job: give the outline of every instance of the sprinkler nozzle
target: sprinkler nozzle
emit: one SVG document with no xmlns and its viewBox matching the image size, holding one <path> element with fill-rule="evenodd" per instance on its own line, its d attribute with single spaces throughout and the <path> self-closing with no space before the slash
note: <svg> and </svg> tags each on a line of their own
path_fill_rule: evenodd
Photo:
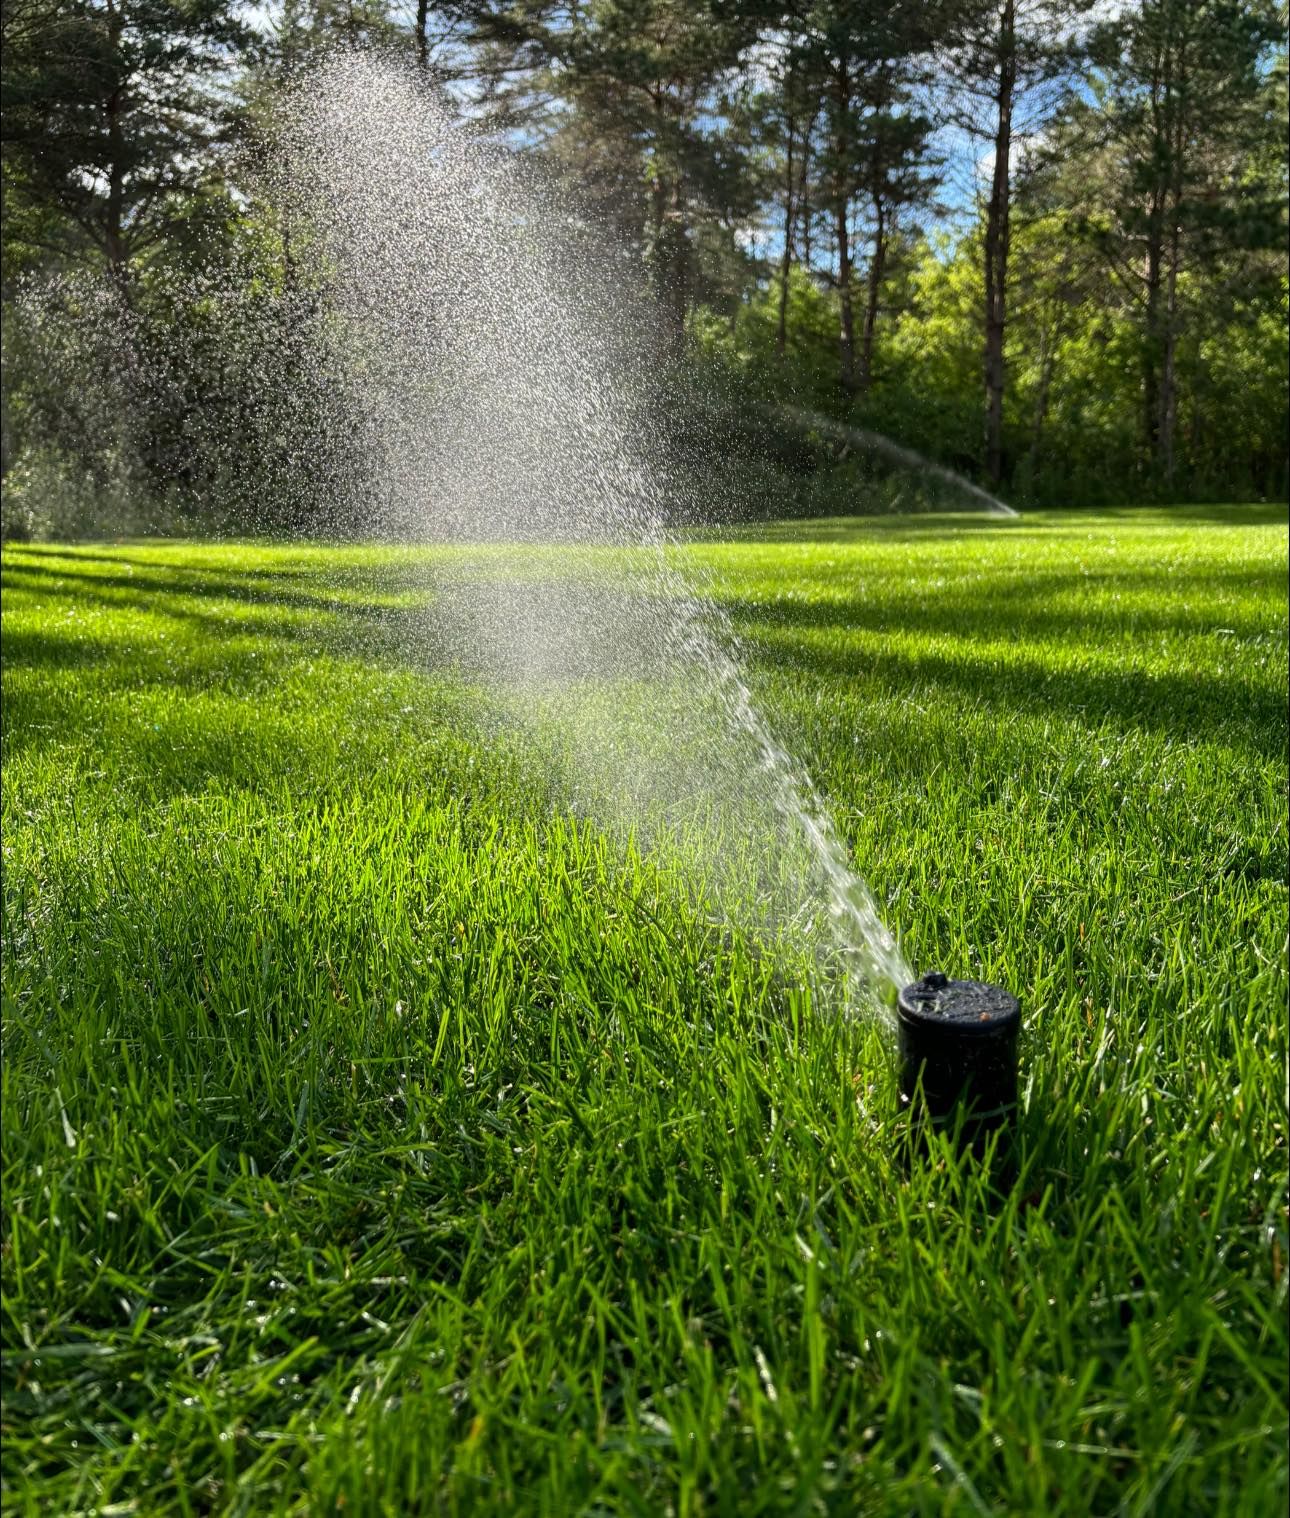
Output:
<svg viewBox="0 0 1290 1518">
<path fill-rule="evenodd" d="M 948 1127 L 962 1110 L 965 1135 L 973 1140 L 1008 1122 L 1017 1104 L 1017 1042 L 1021 1019 L 1018 999 L 1003 988 L 979 981 L 953 979 L 935 970 L 900 991 L 897 1008 L 901 1100 L 921 1120 Z"/>
</svg>

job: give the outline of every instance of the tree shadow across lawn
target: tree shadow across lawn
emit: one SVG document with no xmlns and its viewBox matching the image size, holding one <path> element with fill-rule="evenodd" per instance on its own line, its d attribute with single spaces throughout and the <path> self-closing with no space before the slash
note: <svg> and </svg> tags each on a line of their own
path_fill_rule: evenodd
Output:
<svg viewBox="0 0 1290 1518">
<path fill-rule="evenodd" d="M 1218 630 L 1240 637 L 1285 635 L 1262 618 L 1222 605 L 1206 606 L 1206 594 L 1247 590 L 1275 598 L 1281 583 L 1277 569 L 1198 569 L 1159 571 L 1159 601 L 1141 604 L 1153 578 L 1139 570 L 1049 571 L 1023 580 L 1011 573 L 992 579 L 968 576 L 925 594 L 868 582 L 869 594 L 817 600 L 721 597 L 756 663 L 826 678 L 875 682 L 893 694 L 933 686 L 1001 712 L 1064 711 L 1091 726 L 1110 721 L 1126 727 L 1218 741 L 1275 759 L 1286 751 L 1286 712 L 1276 681 L 1252 682 L 1237 668 L 1227 675 L 1189 669 L 1134 668 L 1133 641 L 1147 634 L 1189 636 Z M 244 688 L 261 700 L 274 670 L 318 654 L 386 662 L 424 674 L 462 669 L 462 627 L 436 607 L 431 575 L 418 563 L 364 565 L 356 574 L 324 565 L 203 569 L 122 554 L 25 547 L 5 552 L 0 577 L 4 589 L 107 610 L 154 612 L 191 630 L 178 648 L 135 627 L 69 630 L 65 622 L 10 627 L 2 650 L 6 669 L 95 669 L 104 686 L 170 686 L 178 692 Z M 7 742 L 25 742 L 22 699 L 5 721 Z M 1088 597 L 1089 590 L 1123 591 L 1130 602 L 1122 615 L 1107 598 Z M 910 651 L 908 634 L 928 634 L 928 647 Z M 846 643 L 854 632 L 880 635 L 857 647 Z M 900 646 L 882 646 L 883 633 L 900 634 Z M 997 654 L 1000 639 L 1015 646 L 1004 660 Z"/>
<path fill-rule="evenodd" d="M 97 555 L 98 562 L 140 567 L 121 574 L 28 562 L 9 552 L 0 568 L 0 587 L 122 612 L 141 611 L 189 624 L 206 644 L 189 673 L 170 660 L 166 678 L 179 685 L 196 684 L 229 662 L 227 646 L 253 639 L 363 657 L 417 650 L 419 664 L 436 662 L 430 604 L 388 605 L 374 599 L 428 588 L 425 578 L 403 573 L 396 582 L 369 586 L 356 578 L 340 580 L 321 569 L 204 569 Z M 5 664 L 113 663 L 141 657 L 130 637 L 60 636 L 49 627 L 38 634 L 6 633 Z"/>
<path fill-rule="evenodd" d="M 864 544 L 891 538 L 912 538 L 920 542 L 949 541 L 968 535 L 1004 534 L 1011 538 L 1086 535 L 1090 523 L 1127 527 L 1173 527 L 1191 525 L 1241 527 L 1288 525 L 1290 518 L 1285 502 L 1229 504 L 1210 504 L 1151 507 L 1130 506 L 1095 509 L 1023 508 L 1017 517 L 1005 517 L 984 511 L 777 519 L 764 522 L 688 529 L 681 534 L 684 541 L 697 543 Z"/>
<path fill-rule="evenodd" d="M 1230 606 L 1205 610 L 1204 592 L 1249 589 L 1276 596 L 1282 580 L 1277 570 L 1171 572 L 1156 605 L 1131 605 L 1122 616 L 1092 600 L 1083 612 L 1077 598 L 1097 586 L 1118 585 L 1139 598 L 1145 585 L 1141 573 L 1089 577 L 1080 572 L 1049 572 L 1022 582 L 1010 576 L 984 589 L 974 581 L 924 597 L 754 601 L 721 597 L 753 659 L 773 669 L 804 672 L 834 680 L 876 681 L 893 693 L 932 686 L 1002 713 L 1039 710 L 1068 713 L 1092 727 L 1108 721 L 1123 727 L 1227 744 L 1273 759 L 1286 753 L 1287 719 L 1283 689 L 1274 676 L 1256 684 L 1231 660 L 1222 674 L 1192 668 L 1161 668 L 1159 638 L 1192 638 L 1207 633 L 1244 639 L 1285 639 L 1285 626 L 1269 628 L 1268 617 L 1235 614 Z M 899 635 L 899 645 L 882 646 L 883 632 Z M 926 637 L 925 647 L 909 649 L 909 635 Z M 870 634 L 861 645 L 847 643 L 852 633 Z"/>
<path fill-rule="evenodd" d="M 112 573 L 120 561 L 101 554 L 97 565 L 35 563 L 7 551 L 0 567 L 6 614 L 2 650 L 5 691 L 0 715 L 6 760 L 67 744 L 87 744 L 111 770 L 154 797 L 199 791 L 219 783 L 247 784 L 288 774 L 302 778 L 318 767 L 303 753 L 292 754 L 282 700 L 301 700 L 301 674 L 317 681 L 319 703 L 362 699 L 351 681 L 335 672 L 349 662 L 435 675 L 453 664 L 452 650 L 437 645 L 434 620 L 420 606 L 380 606 L 355 597 L 350 585 L 331 586 L 324 574 L 272 583 L 255 570 L 208 573 L 176 566 L 147 564 L 145 574 Z M 187 708 L 186 702 L 213 694 L 260 709 L 275 737 L 258 746 L 237 735 L 246 726 L 227 706 L 209 714 Z M 181 720 L 160 719 L 131 720 L 138 696 L 145 694 Z M 372 711 L 366 711 L 350 748 L 370 750 Z M 103 737 L 104 698 L 128 703 L 112 717 L 110 741 Z"/>
<path fill-rule="evenodd" d="M 907 577 L 830 575 L 825 594 L 810 599 L 798 595 L 740 596 L 719 588 L 714 594 L 731 616 L 751 624 L 789 629 L 830 629 L 938 635 L 973 641 L 1006 639 L 1021 643 L 1104 643 L 1106 637 L 1139 637 L 1145 633 L 1185 636 L 1215 632 L 1247 638 L 1286 633 L 1284 614 L 1276 627 L 1271 612 L 1252 605 L 1248 612 L 1233 608 L 1230 598 L 1238 593 L 1255 597 L 1268 608 L 1284 597 L 1285 571 L 1274 565 L 1240 568 L 1182 567 L 1126 569 L 1110 563 L 1094 570 L 1034 568 L 1024 578 L 1012 572 L 940 576 L 926 588 L 911 588 Z"/>
<path fill-rule="evenodd" d="M 340 567 L 325 565 L 255 565 L 176 563 L 167 558 L 143 556 L 135 552 L 95 553 L 46 545 L 24 545 L 6 549 L 3 558 L 3 572 L 41 573 L 54 580 L 76 576 L 114 587 L 135 590 L 156 587 L 208 598 L 232 598 L 268 604 L 312 606 L 337 602 L 338 593 L 385 595 L 426 588 L 425 568 L 414 561 L 377 562 L 370 564 L 347 563 Z M 92 566 L 108 565 L 116 575 Z M 301 587 L 294 594 L 289 587 Z"/>
</svg>

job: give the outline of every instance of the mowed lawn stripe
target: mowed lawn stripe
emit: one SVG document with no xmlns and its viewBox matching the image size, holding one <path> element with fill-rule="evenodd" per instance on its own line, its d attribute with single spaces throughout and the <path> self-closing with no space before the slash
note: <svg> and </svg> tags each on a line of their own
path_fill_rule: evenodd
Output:
<svg viewBox="0 0 1290 1518">
<path fill-rule="evenodd" d="M 791 941 L 760 941 L 723 923 L 698 861 L 657 853 L 575 811 L 542 741 L 461 674 L 433 631 L 431 567 L 454 574 L 460 551 L 206 543 L 6 546 L 4 550 L 4 1481 L 13 1512 L 1264 1513 L 1286 1504 L 1286 525 L 1284 509 L 806 523 L 677 546 L 675 561 L 730 613 L 759 702 L 816 779 L 912 963 L 1002 980 L 1026 1006 L 1019 1179 L 1003 1201 L 947 1149 L 910 1168 L 901 1157 L 889 1054 L 875 1028 L 847 1020 Z"/>
</svg>

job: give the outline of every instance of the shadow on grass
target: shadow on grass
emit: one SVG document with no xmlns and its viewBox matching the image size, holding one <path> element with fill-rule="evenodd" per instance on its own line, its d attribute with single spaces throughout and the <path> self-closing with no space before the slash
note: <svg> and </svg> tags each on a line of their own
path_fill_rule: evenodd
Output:
<svg viewBox="0 0 1290 1518">
<path fill-rule="evenodd" d="M 306 609 L 333 609 L 347 604 L 340 593 L 394 594 L 427 587 L 426 573 L 415 566 L 392 565 L 360 571 L 357 566 L 341 574 L 320 568 L 256 566 L 248 569 L 180 566 L 156 560 L 42 549 L 36 555 L 38 563 L 28 562 L 34 551 L 26 548 L 20 554 L 6 553 L 3 576 L 23 575 L 42 579 L 49 585 L 59 581 L 75 580 L 101 588 L 137 593 L 152 590 L 207 599 L 231 599 L 247 603 Z M 72 566 L 85 563 L 110 565 L 126 572 L 113 575 L 97 569 L 79 569 Z M 315 584 L 316 589 L 292 589 Z"/>
<path fill-rule="evenodd" d="M 1118 567 L 1110 565 L 1091 569 L 1037 569 L 1022 579 L 1012 572 L 939 578 L 934 588 L 911 589 L 906 578 L 829 576 L 827 593 L 812 601 L 797 596 L 741 597 L 718 590 L 715 594 L 730 615 L 753 626 L 829 631 L 878 631 L 953 637 L 971 641 L 1084 642 L 1109 630 L 1118 635 L 1220 633 L 1252 638 L 1285 629 L 1270 627 L 1268 614 L 1242 615 L 1227 604 L 1217 606 L 1212 598 L 1244 593 L 1272 602 L 1282 596 L 1285 573 L 1275 566 L 1238 568 Z M 846 593 L 856 584 L 865 586 L 865 593 Z M 1142 598 L 1158 591 L 1148 605 Z"/>
<path fill-rule="evenodd" d="M 188 623 L 208 645 L 192 662 L 207 667 L 221 659 L 221 645 L 251 639 L 318 649 L 324 643 L 330 652 L 363 657 L 425 651 L 433 622 L 428 606 L 393 607 L 355 598 L 369 588 L 352 579 L 340 584 L 321 571 L 256 569 L 209 571 L 143 562 L 140 572 L 121 575 L 17 562 L 7 556 L 0 574 L 0 589 L 53 596 L 118 612 L 147 612 Z M 126 634 L 120 642 L 101 638 L 61 635 L 49 629 L 31 635 L 15 630 L 6 632 L 4 658 L 6 665 L 113 664 L 142 657 Z M 383 581 L 380 594 L 425 588 L 425 578 L 406 574 L 398 585 Z M 181 679 L 172 659 L 169 665 L 175 684 L 191 683 Z M 315 582 L 317 590 L 298 588 Z M 154 652 L 170 655 L 160 644 Z"/>
<path fill-rule="evenodd" d="M 1283 578 L 1276 569 L 1082 573 L 1048 572 L 1020 581 L 1014 576 L 954 583 L 931 596 L 881 595 L 820 601 L 721 599 L 754 661 L 773 669 L 837 681 L 878 681 L 894 694 L 931 685 L 975 704 L 1005 712 L 1044 711 L 1068 714 L 1091 726 L 1106 722 L 1181 738 L 1213 740 L 1275 758 L 1285 753 L 1288 726 L 1283 690 L 1275 672 L 1257 683 L 1239 668 L 1225 674 L 1189 667 L 1162 667 L 1160 640 L 1211 636 L 1262 641 L 1284 640 L 1285 626 L 1268 626 L 1272 618 L 1209 599 L 1244 590 L 1272 601 L 1282 596 Z M 1161 600 L 1144 608 L 1139 601 L 1157 579 Z M 884 647 L 882 634 L 899 634 L 904 647 Z M 848 647 L 848 634 L 876 634 Z M 1123 613 L 1105 593 L 1125 596 Z M 928 641 L 912 650 L 905 641 L 911 635 Z"/>
<path fill-rule="evenodd" d="M 994 533 L 1020 537 L 1041 533 L 1047 540 L 1064 534 L 1083 535 L 1090 521 L 1133 527 L 1199 525 L 1246 528 L 1254 526 L 1286 526 L 1290 520 L 1290 510 L 1283 502 L 1230 505 L 1196 505 L 1153 507 L 1129 506 L 1088 511 L 1057 508 L 1022 509 L 1017 519 L 985 513 L 932 513 L 787 519 L 684 530 L 680 535 L 688 543 L 870 543 L 885 537 L 916 538 L 922 542 Z"/>
<path fill-rule="evenodd" d="M 1276 758 L 1285 752 L 1287 723 L 1282 690 L 1244 675 L 1162 669 L 1156 645 L 1161 636 L 1269 636 L 1268 618 L 1209 603 L 1209 595 L 1242 591 L 1278 598 L 1283 584 L 1276 568 L 1117 569 L 1044 571 L 1022 580 L 1013 572 L 953 579 L 925 596 L 870 580 L 868 594 L 812 600 L 722 598 L 757 664 L 836 682 L 873 681 L 893 694 L 935 686 L 954 698 L 1000 712 L 1062 712 L 1092 727 L 1108 723 L 1190 739 L 1207 739 Z M 6 669 L 97 669 L 106 685 L 169 685 L 181 690 L 248 687 L 264 700 L 266 679 L 281 661 L 319 654 L 390 662 L 419 673 L 461 668 L 461 631 L 435 607 L 428 570 L 417 563 L 363 566 L 355 572 L 325 567 L 188 568 L 126 554 L 42 547 L 6 552 L 0 582 L 6 590 L 123 612 L 148 611 L 185 623 L 194 634 L 179 646 L 123 630 L 120 639 L 53 626 L 7 630 L 3 654 Z M 847 646 L 847 634 L 926 635 L 924 647 Z M 7 740 L 24 742 L 21 701 L 5 718 Z M 380 605 L 362 595 L 424 593 L 418 604 Z M 1134 668 L 1135 641 L 1151 636 L 1153 668 Z M 1155 583 L 1160 600 L 1141 605 Z M 1000 658 L 999 641 L 1014 645 Z"/>
</svg>

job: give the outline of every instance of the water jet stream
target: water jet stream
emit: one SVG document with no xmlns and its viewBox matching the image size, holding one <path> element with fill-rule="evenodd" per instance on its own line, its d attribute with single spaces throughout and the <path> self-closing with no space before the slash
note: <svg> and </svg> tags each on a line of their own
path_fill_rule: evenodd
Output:
<svg viewBox="0 0 1290 1518">
<path fill-rule="evenodd" d="M 326 307 L 328 341 L 343 360 L 346 431 L 362 441 L 351 483 L 378 532 L 485 544 L 435 580 L 435 625 L 461 667 L 484 681 L 507 711 L 552 742 L 576 805 L 655 850 L 689 862 L 702 891 L 736 930 L 809 946 L 831 981 L 845 980 L 844 1005 L 890 1018 L 892 994 L 912 976 L 805 770 L 772 735 L 741 670 L 728 618 L 677 571 L 664 523 L 676 483 L 665 425 L 648 403 L 657 357 L 650 312 L 631 296 L 628 273 L 539 177 L 446 119 L 406 72 L 362 55 L 340 55 L 304 81 L 289 103 L 272 180 L 284 213 L 311 229 L 312 279 Z"/>
<path fill-rule="evenodd" d="M 148 523 L 123 517 L 116 531 L 182 525 L 186 481 L 203 494 L 193 518 L 206 528 L 222 502 L 239 530 L 295 530 L 458 546 L 425 559 L 425 610 L 404 634 L 409 658 L 453 665 L 539 745 L 572 807 L 680 868 L 702 910 L 757 943 L 781 949 L 844 1010 L 874 1014 L 892 1028 L 894 995 L 912 975 L 806 770 L 777 738 L 758 707 L 720 598 L 685 574 L 666 522 L 748 518 L 737 479 L 714 482 L 692 466 L 705 449 L 720 457 L 719 416 L 699 417 L 639 286 L 639 265 L 611 245 L 540 170 L 452 119 L 413 67 L 344 49 L 305 70 L 282 97 L 251 200 L 258 235 L 279 249 L 277 267 L 150 274 L 153 290 L 186 314 L 151 351 L 120 292 L 61 281 L 25 301 L 37 345 L 80 430 L 120 472 L 120 500 L 148 500 L 146 481 L 163 481 L 165 516 Z M 173 361 L 178 343 L 190 341 L 209 367 Z"/>
<path fill-rule="evenodd" d="M 794 406 L 781 407 L 778 413 L 805 428 L 815 430 L 864 448 L 914 472 L 928 474 L 953 486 L 992 515 L 1012 519 L 1020 519 L 1019 512 L 952 469 L 929 460 L 914 450 L 897 443 L 883 434 L 834 419 L 821 412 Z"/>
</svg>

